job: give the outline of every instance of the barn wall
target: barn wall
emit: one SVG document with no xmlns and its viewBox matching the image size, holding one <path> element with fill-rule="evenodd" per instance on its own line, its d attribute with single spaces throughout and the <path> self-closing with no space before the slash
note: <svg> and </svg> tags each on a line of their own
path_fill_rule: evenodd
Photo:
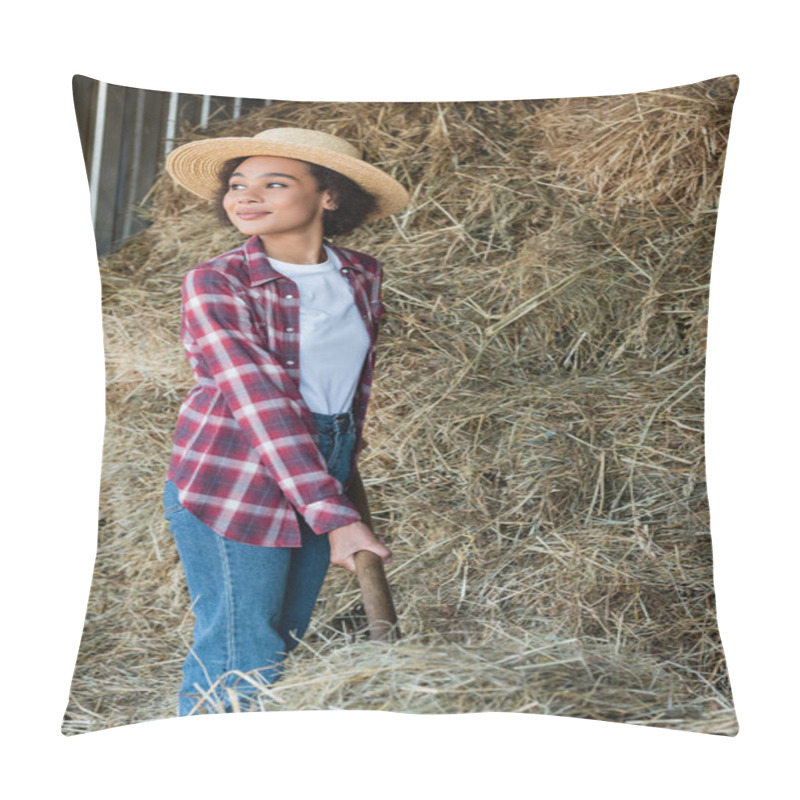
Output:
<svg viewBox="0 0 800 800">
<path fill-rule="evenodd" d="M 177 139 L 187 130 L 204 127 L 211 121 L 232 119 L 271 102 L 267 100 L 152 91 L 110 84 L 75 74 L 73 78 L 73 93 L 77 124 L 90 188 L 92 215 L 98 254 L 108 254 L 148 224 L 137 211 L 143 205 L 166 156 L 177 144 Z"/>
</svg>

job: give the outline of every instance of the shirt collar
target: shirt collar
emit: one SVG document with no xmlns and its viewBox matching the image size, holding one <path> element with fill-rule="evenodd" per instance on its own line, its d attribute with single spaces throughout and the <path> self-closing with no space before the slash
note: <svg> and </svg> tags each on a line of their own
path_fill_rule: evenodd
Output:
<svg viewBox="0 0 800 800">
<path fill-rule="evenodd" d="M 250 280 L 250 285 L 254 286 L 286 277 L 274 269 L 271 265 L 258 235 L 254 235 L 243 244 L 243 250 L 248 269 Z M 335 246 L 326 241 L 325 244 L 333 249 L 339 258 L 343 266 L 358 271 L 363 271 L 363 266 L 355 261 L 346 250 Z"/>
</svg>

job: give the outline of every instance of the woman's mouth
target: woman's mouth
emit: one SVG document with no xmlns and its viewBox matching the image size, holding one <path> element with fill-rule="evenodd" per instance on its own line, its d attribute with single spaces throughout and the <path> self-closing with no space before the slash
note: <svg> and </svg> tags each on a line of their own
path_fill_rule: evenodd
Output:
<svg viewBox="0 0 800 800">
<path fill-rule="evenodd" d="M 267 211 L 237 211 L 236 214 L 237 218 L 244 221 L 249 221 L 261 218 L 271 213 Z"/>
</svg>

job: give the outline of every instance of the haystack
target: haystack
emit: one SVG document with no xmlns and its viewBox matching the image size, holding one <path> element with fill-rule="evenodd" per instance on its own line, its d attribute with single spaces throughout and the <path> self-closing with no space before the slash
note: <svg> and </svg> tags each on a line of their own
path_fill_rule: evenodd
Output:
<svg viewBox="0 0 800 800">
<path fill-rule="evenodd" d="M 385 320 L 361 466 L 377 527 L 396 553 L 389 575 L 405 637 L 392 645 L 365 642 L 359 636 L 358 591 L 353 577 L 338 569 L 329 574 L 310 635 L 291 658 L 283 681 L 261 691 L 264 708 L 360 708 L 429 713 L 495 710 L 558 714 L 733 735 L 737 728 L 715 616 L 703 444 L 703 389 L 710 261 L 735 77 L 659 92 L 587 99 L 466 103 L 278 103 L 210 131 L 210 135 L 247 135 L 281 125 L 319 128 L 350 140 L 412 191 L 410 207 L 394 218 L 363 228 L 341 243 L 380 257 L 385 266 Z M 171 715 L 192 620 L 179 563 L 161 516 L 160 497 L 177 409 L 192 380 L 178 341 L 180 279 L 191 265 L 240 243 L 237 232 L 219 226 L 207 205 L 160 178 L 143 210 L 153 225 L 102 263 L 107 363 L 107 412 L 98 557 L 65 732 L 74 733 Z"/>
</svg>

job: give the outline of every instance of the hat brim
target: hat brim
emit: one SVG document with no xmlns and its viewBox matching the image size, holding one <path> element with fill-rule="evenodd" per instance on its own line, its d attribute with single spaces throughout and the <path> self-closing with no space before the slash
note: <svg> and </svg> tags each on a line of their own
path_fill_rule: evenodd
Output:
<svg viewBox="0 0 800 800">
<path fill-rule="evenodd" d="M 230 159 L 257 156 L 271 156 L 298 159 L 323 166 L 347 176 L 376 199 L 376 209 L 365 221 L 371 221 L 385 217 L 400 211 L 408 202 L 408 192 L 400 183 L 383 171 L 359 159 L 320 148 L 300 144 L 266 141 L 248 137 L 223 137 L 200 140 L 183 145 L 170 152 L 166 161 L 166 169 L 174 180 L 189 191 L 210 201 L 216 197 L 219 187 L 219 173 L 223 164 Z"/>
</svg>

